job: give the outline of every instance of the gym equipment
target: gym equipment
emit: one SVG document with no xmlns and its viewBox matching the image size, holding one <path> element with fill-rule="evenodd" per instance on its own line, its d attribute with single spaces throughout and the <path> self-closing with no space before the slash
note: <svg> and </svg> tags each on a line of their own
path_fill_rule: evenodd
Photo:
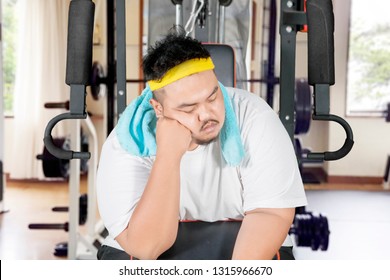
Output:
<svg viewBox="0 0 390 280">
<path fill-rule="evenodd" d="M 45 146 L 44 146 L 42 154 L 37 155 L 37 160 L 42 160 L 42 165 L 44 176 L 50 178 L 63 178 L 67 179 L 69 176 L 69 159 L 61 159 L 54 156 L 49 152 Z M 56 146 L 66 150 L 70 150 L 70 141 L 69 137 L 65 138 L 63 137 L 61 138 L 54 138 L 53 141 Z M 64 102 L 57 102 L 45 103 L 43 107 L 51 109 L 57 108 L 61 108 L 69 110 L 69 101 Z M 80 137 L 81 141 L 81 152 L 88 152 L 88 140 L 81 128 L 81 133 Z M 88 170 L 88 159 L 81 159 L 80 165 L 80 169 L 82 174 L 86 174 Z"/>
<path fill-rule="evenodd" d="M 63 230 L 67 232 L 70 230 L 69 225 L 69 221 L 64 223 L 37 223 L 29 224 L 28 228 L 34 230 Z M 78 224 L 81 225 L 86 225 L 88 218 L 88 194 L 84 194 L 79 197 L 79 211 L 78 215 L 79 219 Z M 99 234 L 95 235 L 95 238 L 92 245 L 88 244 L 90 248 L 92 246 L 96 249 L 91 251 L 95 252 L 101 245 L 102 239 L 106 237 L 106 232 L 103 226 L 102 227 L 101 223 L 97 229 Z M 55 246 L 54 255 L 60 257 L 64 257 L 68 256 L 68 242 L 61 242 Z M 52 212 L 68 212 L 70 207 L 61 207 L 57 206 L 52 208 Z"/>
<path fill-rule="evenodd" d="M 90 87 L 91 93 L 94 99 L 96 100 L 100 98 L 101 88 L 102 84 L 107 85 L 108 81 L 108 76 L 105 76 L 104 71 L 102 66 L 99 62 L 95 61 L 96 62 L 93 62 L 90 80 Z M 143 79 L 125 79 L 125 83 L 145 83 L 147 82 Z M 116 78 L 114 78 L 114 82 L 117 83 Z M 122 108 L 121 112 L 124 110 Z"/>
<path fill-rule="evenodd" d="M 48 151 L 55 157 L 66 160 L 70 160 L 69 190 L 68 255 L 68 259 L 96 259 L 97 246 L 102 226 L 102 223 L 95 223 L 96 217 L 96 202 L 95 183 L 97 164 L 97 136 L 96 131 L 86 111 L 86 87 L 89 83 L 91 75 L 92 57 L 92 43 L 94 16 L 94 3 L 90 0 L 71 0 L 69 9 L 66 82 L 70 87 L 69 112 L 58 115 L 48 122 L 45 130 L 44 143 Z M 87 234 L 83 234 L 79 233 L 79 221 L 80 171 L 80 161 L 71 159 L 89 159 L 88 182 L 88 216 L 86 225 L 87 229 Z M 55 125 L 59 122 L 67 119 L 73 120 L 70 135 L 71 149 L 65 150 L 55 145 L 52 137 L 51 132 Z M 89 152 L 80 151 L 80 120 L 84 119 L 89 146 Z M 120 5 L 116 7 L 120 10 Z"/>
<path fill-rule="evenodd" d="M 178 1 L 172 0 L 171 2 L 176 6 L 176 26 L 184 26 L 187 35 L 197 38 L 200 42 L 210 42 L 225 43 L 225 11 L 226 7 L 230 6 L 233 0 L 202 0 L 192 1 L 191 13 L 186 24 L 183 24 L 183 0 Z"/>
<path fill-rule="evenodd" d="M 313 105 L 312 98 L 312 93 L 307 79 L 301 78 L 295 80 L 295 108 L 294 110 L 295 116 L 294 146 L 298 162 L 300 171 L 302 179 L 304 183 L 317 184 L 321 182 L 314 173 L 313 175 L 311 172 L 304 169 L 304 163 L 308 162 L 313 163 L 313 160 L 309 161 L 307 160 L 307 156 L 311 151 L 306 148 L 302 148 L 302 145 L 299 136 L 300 135 L 308 133 L 311 123 L 311 117 Z M 320 163 L 322 161 L 317 161 Z"/>
<path fill-rule="evenodd" d="M 69 176 L 69 170 L 70 166 L 69 164 L 69 160 L 65 159 L 61 159 L 54 157 L 44 146 L 42 154 L 37 155 L 36 158 L 42 161 L 42 166 L 45 177 L 50 178 L 62 178 L 67 179 Z M 70 150 L 70 138 L 54 138 L 53 141 L 56 146 L 61 148 L 65 150 Z M 81 132 L 81 152 L 88 152 L 88 140 L 86 136 Z M 81 159 L 80 166 L 80 170 L 82 174 L 86 174 L 88 171 L 88 160 L 84 159 Z"/>
<path fill-rule="evenodd" d="M 68 150 L 64 150 L 54 145 L 51 132 L 55 125 L 59 122 L 68 119 L 78 120 L 87 118 L 86 107 L 86 87 L 89 83 L 92 60 L 92 39 L 93 33 L 94 11 L 95 6 L 93 2 L 89 0 L 81 0 L 77 1 L 73 0 L 70 4 L 69 10 L 67 60 L 66 82 L 70 87 L 70 100 L 69 106 L 70 112 L 61 114 L 50 120 L 45 129 L 44 143 L 49 152 L 56 157 L 64 159 L 88 159 L 91 155 L 87 152 L 76 152 Z"/>
<path fill-rule="evenodd" d="M 328 221 L 326 217 L 320 214 L 315 215 L 311 212 L 306 211 L 305 207 L 298 207 L 296 210 L 296 214 L 294 218 L 293 224 L 290 229 L 289 233 L 295 237 L 295 242 L 297 246 L 304 247 L 311 247 L 312 250 L 319 250 L 325 251 L 328 249 L 330 232 L 329 230 Z"/>
<path fill-rule="evenodd" d="M 262 69 L 266 69 L 265 74 L 260 82 L 265 82 L 266 86 L 266 100 L 268 104 L 272 107 L 274 107 L 274 93 L 275 85 L 279 84 L 279 78 L 275 77 L 275 56 L 276 34 L 276 27 L 277 15 L 276 0 L 268 0 L 263 3 L 264 7 L 263 15 L 264 13 L 263 24 L 263 33 L 262 62 Z M 267 17 L 268 14 L 269 23 L 265 22 Z M 267 59 L 264 58 L 267 57 Z"/>
<path fill-rule="evenodd" d="M 178 235 L 174 244 L 171 248 L 158 257 L 161 260 L 191 260 L 195 259 L 200 260 L 226 260 L 231 259 L 237 235 L 241 226 L 241 221 L 232 220 L 226 221 L 209 222 L 195 221 L 185 221 L 179 223 Z M 311 212 L 307 212 L 304 207 L 297 208 L 297 213 L 289 233 L 294 236 L 297 246 L 304 247 L 309 247 L 313 250 L 327 250 L 329 242 L 329 231 L 327 218 L 321 215 L 315 215 Z"/>
<path fill-rule="evenodd" d="M 228 260 L 232 258 L 236 238 L 241 226 L 242 222 L 237 220 L 229 220 L 225 221 L 208 222 L 198 221 L 187 221 L 179 222 L 178 232 L 176 240 L 172 247 L 158 257 L 159 260 Z M 299 210 L 294 220 L 294 224 L 290 230 L 290 234 L 295 235 L 295 239 L 298 246 L 305 247 L 309 247 L 313 250 L 327 250 L 329 239 L 328 223 L 326 218 L 320 215 L 315 215 L 310 212 L 306 212 L 304 208 Z"/>
<path fill-rule="evenodd" d="M 306 23 L 308 28 L 308 78 L 309 84 L 313 86 L 314 105 L 312 116 L 312 120 L 331 121 L 336 122 L 342 126 L 346 133 L 346 138 L 343 146 L 338 151 L 314 152 L 308 152 L 306 160 L 316 162 L 320 161 L 337 160 L 347 155 L 353 147 L 353 136 L 352 129 L 346 121 L 338 116 L 329 114 L 329 87 L 334 84 L 335 80 L 334 73 L 334 46 L 333 37 L 334 25 L 333 8 L 331 0 L 308 0 L 306 3 L 306 12 L 303 12 L 303 1 L 281 0 L 280 34 L 281 38 L 281 64 L 282 64 L 280 76 L 280 118 L 288 132 L 293 142 L 295 128 L 294 107 L 294 103 L 295 63 L 296 34 Z"/>
<path fill-rule="evenodd" d="M 99 100 L 101 93 L 101 85 L 102 81 L 104 78 L 104 71 L 102 65 L 96 61 L 94 61 L 92 67 L 90 81 L 90 87 L 92 96 L 94 100 Z"/>
<path fill-rule="evenodd" d="M 199 221 L 179 222 L 178 234 L 174 244 L 171 248 L 162 254 L 158 259 L 163 260 L 226 260 L 231 259 L 236 238 L 241 225 L 241 221 L 222 221 L 210 223 Z"/>
<path fill-rule="evenodd" d="M 309 130 L 311 122 L 312 104 L 312 94 L 307 79 L 300 78 L 295 80 L 295 111 L 294 109 L 295 115 L 295 126 L 294 135 L 306 134 Z"/>
<path fill-rule="evenodd" d="M 42 160 L 42 167 L 45 177 L 52 178 L 69 178 L 69 160 L 60 159 L 54 156 L 48 151 L 46 147 L 44 147 L 42 154 L 37 155 L 37 160 Z M 55 145 L 64 149 L 70 149 L 69 141 L 64 138 L 54 138 L 53 141 Z"/>
<path fill-rule="evenodd" d="M 341 117 L 329 114 L 329 87 L 335 83 L 334 64 L 334 46 L 333 37 L 334 25 L 333 8 L 331 0 L 309 0 L 305 1 L 281 0 L 280 32 L 281 40 L 281 59 L 280 88 L 280 118 L 294 143 L 294 133 L 299 132 L 304 132 L 308 126 L 306 122 L 301 123 L 296 129 L 294 125 L 301 119 L 306 120 L 310 110 L 313 120 L 332 121 L 336 122 L 342 126 L 346 133 L 346 139 L 343 146 L 339 150 L 331 152 L 316 153 L 305 151 L 305 157 L 298 158 L 301 165 L 303 161 L 318 162 L 340 159 L 349 153 L 354 143 L 352 130 L 348 123 Z M 326 250 L 329 242 L 329 231 L 327 219 L 321 215 L 317 217 L 307 212 L 297 214 L 290 233 L 296 235 L 297 246 L 305 246 L 309 245 L 314 249 Z M 308 104 L 309 98 L 293 94 L 294 85 L 295 81 L 295 58 L 296 36 L 297 31 L 301 31 L 307 25 L 308 39 L 308 83 L 314 87 L 313 96 L 314 100 L 313 109 Z M 296 149 L 300 150 L 299 154 L 303 155 L 299 141 L 295 141 Z M 301 103 L 296 106 L 291 106 L 301 98 Z M 314 236 L 308 239 L 308 232 Z M 294 112 L 302 104 L 301 110 Z M 306 3 L 306 13 L 304 8 Z"/>
<path fill-rule="evenodd" d="M 309 84 L 314 86 L 314 109 L 313 120 L 320 120 L 335 121 L 342 125 L 347 134 L 347 139 L 342 148 L 335 152 L 313 153 L 308 153 L 307 158 L 313 160 L 336 160 L 346 155 L 352 147 L 353 143 L 352 131 L 347 123 L 341 117 L 329 115 L 329 86 L 334 83 L 333 54 L 333 34 L 323 34 L 324 30 L 333 32 L 333 16 L 331 2 L 324 0 L 318 4 L 318 0 L 308 1 L 306 13 L 297 10 L 297 1 L 281 0 L 281 19 L 280 23 L 281 43 L 281 64 L 282 62 L 280 81 L 282 95 L 280 99 L 280 117 L 292 139 L 295 133 L 296 118 L 305 118 L 307 114 L 306 99 L 302 96 L 295 96 L 295 33 L 303 25 L 307 23 L 309 35 Z M 125 43 L 125 0 L 116 0 L 115 9 L 113 1 L 107 1 L 108 50 L 108 71 L 106 81 L 109 93 L 116 80 L 118 88 L 117 99 L 117 111 L 118 117 L 126 106 L 126 73 L 125 64 L 126 60 Z M 88 63 L 80 67 L 71 64 L 67 65 L 67 84 L 71 85 L 70 115 L 61 115 L 49 122 L 48 126 L 45 132 L 45 144 L 51 152 L 60 158 L 77 159 L 90 156 L 88 154 L 63 150 L 59 148 L 53 148 L 50 132 L 53 127 L 58 121 L 68 118 L 82 119 L 85 115 L 85 86 L 92 74 L 88 73 Z M 322 216 L 318 217 L 306 212 L 302 217 L 297 215 L 290 233 L 295 235 L 300 246 L 309 246 L 314 250 L 319 249 L 324 250 L 328 247 L 329 233 L 327 219 Z M 74 202 L 75 193 L 79 189 L 73 176 L 71 182 L 71 195 L 73 199 L 69 208 L 70 212 L 78 207 Z M 87 69 L 78 73 L 83 79 L 77 79 L 71 75 L 72 79 L 68 78 L 68 71 L 79 69 Z M 78 215 L 74 213 L 69 222 L 69 232 L 78 233 L 71 223 L 79 220 L 73 218 Z M 73 163 L 79 161 L 71 161 L 71 174 L 79 174 L 78 165 Z M 94 18 L 88 12 L 75 20 L 75 24 L 82 19 L 88 21 L 89 17 Z M 313 59 L 316 67 L 324 65 L 326 70 L 322 69 L 317 73 L 313 72 Z M 81 31 L 73 32 L 78 28 L 69 28 L 70 39 Z M 329 46 L 325 53 L 320 55 L 316 53 L 323 46 Z M 78 3 L 89 3 L 90 1 L 72 0 L 71 5 Z M 300 126 L 297 130 L 302 132 L 308 127 L 307 123 Z M 72 253 L 69 246 L 68 258 L 76 258 L 76 253 Z M 114 58 L 115 53 L 114 46 L 117 46 L 117 64 Z M 302 106 L 295 106 L 295 100 L 300 100 Z M 113 104 L 108 104 L 108 116 L 112 116 L 109 111 Z M 78 135 L 76 124 L 72 135 Z M 69 21 L 72 22 L 72 16 L 73 12 L 71 8 Z M 115 63 L 117 68 L 117 77 L 114 70 Z M 318 46 L 313 48 L 313 39 Z M 81 44 L 77 49 L 86 49 Z M 175 1 L 175 5 L 180 5 L 181 1 Z M 72 144 L 80 142 L 72 139 Z M 117 43 L 113 42 L 116 33 Z M 99 72 L 93 76 L 99 78 Z M 317 1 L 315 5 L 308 2 Z M 189 226 L 197 226 L 196 222 Z M 180 226 L 180 231 L 186 226 Z M 118 20 L 114 25 L 114 18 Z M 108 126 L 108 133 L 112 130 Z M 218 237 L 220 233 L 212 235 Z M 87 33 L 80 36 L 89 36 Z M 319 27 L 317 21 L 321 22 Z"/>
<path fill-rule="evenodd" d="M 70 223 L 67 222 L 63 223 L 37 223 L 29 224 L 28 228 L 31 229 L 59 229 L 67 231 L 69 230 L 69 224 Z M 83 225 L 86 223 L 87 219 L 87 215 L 88 209 L 87 207 L 88 203 L 88 199 L 87 194 L 86 194 L 79 196 L 79 225 Z M 57 206 L 52 208 L 53 213 L 54 212 L 67 212 L 69 211 L 69 207 L 59 207 Z"/>
<path fill-rule="evenodd" d="M 49 224 L 30 224 L 29 229 L 62 229 L 69 233 L 69 241 L 57 244 L 54 254 L 57 256 L 68 256 L 69 259 L 95 259 L 97 251 L 104 237 L 102 233 L 105 229 L 101 221 L 96 222 L 96 200 L 95 183 L 97 164 L 97 138 L 96 131 L 89 117 L 84 120 L 86 131 L 85 142 L 88 142 L 84 149 L 80 149 L 85 152 L 90 151 L 92 155 L 88 161 L 88 189 L 87 194 L 80 195 L 80 173 L 84 170 L 81 166 L 82 158 L 77 164 L 67 159 L 60 159 L 53 157 L 52 161 L 58 165 L 51 163 L 46 157 L 42 164 L 53 165 L 46 171 L 61 170 L 65 170 L 69 178 L 69 207 L 54 207 L 52 210 L 56 212 L 63 211 L 69 211 L 69 221 L 65 223 Z M 74 145 L 78 150 L 81 143 L 80 128 L 80 124 L 73 126 L 73 137 L 67 142 L 78 144 Z M 82 235 L 79 231 L 79 226 L 84 225 L 87 229 L 87 233 Z"/>
</svg>

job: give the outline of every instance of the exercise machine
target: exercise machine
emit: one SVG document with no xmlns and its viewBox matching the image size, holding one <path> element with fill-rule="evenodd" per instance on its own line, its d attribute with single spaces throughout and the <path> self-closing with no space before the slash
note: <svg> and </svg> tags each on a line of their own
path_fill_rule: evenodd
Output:
<svg viewBox="0 0 390 280">
<path fill-rule="evenodd" d="M 88 231 L 87 236 L 79 235 L 78 240 L 82 240 L 84 245 L 89 253 L 92 259 L 104 236 L 104 228 L 101 222 L 96 227 L 96 201 L 94 189 L 95 179 L 96 173 L 97 163 L 94 158 L 80 160 L 80 169 L 79 174 L 71 174 L 69 159 L 61 159 L 54 156 L 44 146 L 43 153 L 37 156 L 37 159 L 41 160 L 43 171 L 46 177 L 51 178 L 59 178 L 63 180 L 73 180 L 73 176 L 79 176 L 87 173 L 88 193 L 79 195 L 78 211 L 79 226 L 86 226 Z M 82 152 L 89 152 L 89 141 L 92 141 L 91 151 L 95 150 L 93 154 L 96 154 L 96 148 L 98 144 L 95 128 L 89 116 L 80 124 L 84 125 L 84 130 L 88 131 L 87 135 L 81 132 L 79 138 L 81 142 L 80 145 Z M 52 230 L 63 230 L 69 233 L 69 222 L 63 223 L 33 223 L 28 225 L 29 229 Z M 54 256 L 64 257 L 68 255 L 68 242 L 61 242 L 55 247 Z M 53 139 L 53 143 L 57 146 L 67 151 L 71 146 L 70 136 L 66 138 L 57 138 Z M 69 101 L 64 102 L 46 103 L 44 108 L 60 108 L 69 110 Z M 65 206 L 56 206 L 51 209 L 55 212 L 69 212 L 69 207 Z M 77 258 L 87 258 L 86 253 L 82 256 L 77 256 Z M 76 186 L 69 185 L 70 189 Z M 89 173 L 88 170 L 89 165 L 91 169 Z M 70 220 L 77 218 L 69 217 Z M 94 233 L 94 227 L 96 232 L 97 234 Z M 71 200 L 76 199 L 71 197 Z M 92 212 L 88 215 L 91 210 Z"/>
<path fill-rule="evenodd" d="M 281 48 L 280 97 L 280 118 L 294 144 L 294 135 L 297 129 L 295 125 L 297 119 L 294 111 L 295 97 L 294 93 L 295 85 L 295 58 L 296 36 L 297 32 L 307 29 L 308 37 L 308 82 L 313 88 L 313 97 L 314 101 L 313 108 L 309 110 L 313 120 L 335 122 L 342 126 L 346 134 L 346 138 L 342 147 L 336 151 L 314 152 L 308 151 L 305 155 L 298 158 L 300 165 L 304 162 L 320 162 L 340 159 L 348 154 L 352 148 L 354 142 L 352 129 L 346 121 L 340 117 L 329 113 L 330 108 L 329 88 L 335 83 L 334 60 L 334 21 L 332 0 L 281 0 L 280 30 Z M 314 217 L 303 208 L 297 209 L 304 215 L 296 215 L 292 231 L 295 235 L 297 244 L 309 244 L 313 248 L 326 249 L 329 241 L 329 231 L 326 217 Z M 306 228 L 315 228 L 322 233 L 320 238 L 313 242 L 307 243 L 299 239 L 306 235 L 298 229 L 302 226 Z"/>
<path fill-rule="evenodd" d="M 306 160 L 315 162 L 322 161 L 338 160 L 347 155 L 352 148 L 354 142 L 352 129 L 346 121 L 338 116 L 330 114 L 329 88 L 335 83 L 334 62 L 334 21 L 332 0 L 309 0 L 306 2 L 306 11 L 302 8 L 304 2 L 295 0 L 281 0 L 281 7 L 280 28 L 281 46 L 281 64 L 282 64 L 280 76 L 280 118 L 293 141 L 295 129 L 294 97 L 295 81 L 295 58 L 296 36 L 297 32 L 305 25 L 307 25 L 308 35 L 308 83 L 314 88 L 313 97 L 314 101 L 312 115 L 312 120 L 335 122 L 342 126 L 346 134 L 346 138 L 342 147 L 338 151 L 311 152 L 306 155 Z"/>
<path fill-rule="evenodd" d="M 50 178 L 61 178 L 67 180 L 69 177 L 69 160 L 65 159 L 61 159 L 54 156 L 49 152 L 45 146 L 44 147 L 42 153 L 36 156 L 37 159 L 42 161 L 42 167 L 45 177 Z M 60 147 L 65 150 L 69 150 L 70 146 L 70 137 L 61 137 L 53 139 L 54 144 L 58 147 Z M 45 108 L 54 109 L 62 109 L 69 110 L 69 101 L 64 102 L 53 102 L 45 103 L 44 106 Z M 83 128 L 81 128 L 80 134 L 81 144 L 80 142 L 82 152 L 88 152 L 88 138 L 83 132 Z M 88 159 L 81 159 L 80 166 L 80 171 L 82 175 L 87 174 L 88 170 Z"/>
<path fill-rule="evenodd" d="M 313 120 L 332 121 L 339 123 L 344 129 L 347 135 L 344 145 L 336 152 L 308 153 L 305 159 L 316 161 L 337 160 L 348 154 L 353 144 L 353 135 L 348 123 L 340 117 L 329 114 L 329 87 L 334 84 L 333 37 L 333 10 L 331 0 L 308 0 L 306 12 L 302 9 L 299 1 L 281 0 L 280 34 L 281 42 L 280 107 L 280 117 L 293 142 L 294 140 L 296 118 L 295 97 L 295 36 L 300 27 L 307 24 L 308 28 L 309 63 L 309 72 L 308 83 L 314 87 L 314 109 L 310 111 Z M 51 135 L 51 131 L 58 122 L 65 119 L 74 119 L 72 143 L 81 143 L 78 139 L 80 120 L 86 118 L 85 88 L 90 79 L 92 46 L 93 4 L 91 0 L 77 1 L 73 0 L 70 5 L 68 36 L 67 84 L 71 86 L 70 107 L 70 112 L 55 117 L 46 126 L 44 142 L 48 151 L 58 158 L 69 159 L 71 166 L 71 174 L 78 174 L 79 170 L 80 159 L 90 158 L 91 154 L 87 152 L 79 152 L 80 147 L 76 145 L 69 150 L 64 150 L 54 145 Z M 116 95 L 117 105 L 115 115 L 120 116 L 126 106 L 126 87 L 125 0 L 115 0 L 116 29 L 108 43 L 116 46 L 116 60 L 112 56 L 108 68 L 107 79 L 111 81 L 110 86 L 115 82 L 117 86 Z M 298 246 L 307 246 L 315 250 L 326 250 L 329 242 L 329 230 L 326 217 L 314 215 L 303 208 L 298 211 L 289 233 L 295 236 Z M 73 198 L 69 206 L 70 218 L 68 232 L 77 233 L 76 227 L 79 221 L 79 194 L 78 177 L 70 177 L 70 196 Z M 198 248 L 189 247 L 187 241 L 193 237 L 209 231 L 214 224 L 206 223 L 209 227 L 204 227 L 204 222 L 196 222 L 189 224 L 193 228 L 187 232 L 184 247 L 176 242 L 173 248 L 180 246 L 181 250 L 186 249 L 188 253 L 185 258 L 189 259 Z M 213 237 L 220 236 L 218 232 L 218 226 L 214 226 L 217 231 L 212 230 L 213 234 L 207 234 L 203 241 L 210 245 L 208 249 L 212 248 L 211 243 Z M 235 226 L 228 226 L 231 230 L 224 228 L 224 233 L 236 237 Z M 68 258 L 77 258 L 74 247 L 69 249 Z M 112 9 L 115 1 L 108 1 L 107 9 Z M 186 225 L 181 223 L 179 227 L 179 237 Z M 179 1 L 175 1 L 176 10 L 180 12 Z M 77 238 L 73 236 L 73 245 L 77 243 Z M 225 225 L 238 225 L 240 224 L 229 222 Z M 113 65 L 116 65 L 116 76 L 114 70 Z M 229 246 L 223 242 L 223 247 Z"/>
<path fill-rule="evenodd" d="M 68 259 L 95 259 L 99 244 L 100 233 L 104 231 L 102 223 L 96 222 L 96 200 L 95 183 L 97 164 L 97 158 L 98 152 L 96 131 L 86 111 L 86 87 L 89 83 L 91 74 L 92 56 L 92 41 L 94 17 L 94 10 L 95 6 L 93 2 L 89 0 L 79 1 L 71 1 L 69 8 L 68 37 L 67 51 L 66 84 L 70 86 L 69 112 L 63 113 L 50 120 L 46 128 L 44 138 L 44 143 L 47 150 L 54 156 L 58 158 L 70 161 L 69 182 L 69 204 L 68 208 L 69 216 L 69 222 L 62 228 L 68 230 L 69 236 L 67 250 Z M 79 230 L 80 212 L 80 161 L 89 159 L 88 179 L 87 232 L 84 236 Z M 73 120 L 71 127 L 70 150 L 65 150 L 56 146 L 51 135 L 52 130 L 57 123 L 64 120 Z M 84 120 L 89 141 L 89 152 L 80 151 L 80 138 L 81 120 Z"/>
</svg>

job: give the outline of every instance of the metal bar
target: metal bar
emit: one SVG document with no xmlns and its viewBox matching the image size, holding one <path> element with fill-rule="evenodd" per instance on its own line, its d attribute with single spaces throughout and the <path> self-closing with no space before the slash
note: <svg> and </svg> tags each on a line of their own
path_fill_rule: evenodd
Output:
<svg viewBox="0 0 390 280">
<path fill-rule="evenodd" d="M 177 28 L 181 26 L 183 26 L 183 15 L 182 2 L 181 4 L 177 4 L 175 5 L 176 11 L 176 22 L 175 20 L 176 28 Z"/>
<path fill-rule="evenodd" d="M 272 107 L 274 106 L 273 102 L 274 98 L 274 91 L 275 85 L 280 81 L 275 78 L 275 63 L 276 29 L 276 21 L 277 17 L 276 10 L 276 0 L 270 0 L 269 14 L 269 24 L 268 41 L 267 74 L 267 78 L 266 76 L 267 81 L 266 100 L 268 104 Z"/>
<path fill-rule="evenodd" d="M 284 13 L 283 24 L 288 25 L 288 24 L 297 25 L 305 25 L 307 22 L 306 13 L 297 11 L 285 11 Z"/>
<path fill-rule="evenodd" d="M 70 99 L 69 104 L 70 114 L 73 115 L 85 115 L 86 113 L 86 89 L 85 85 L 79 85 L 73 84 L 71 85 L 70 86 Z"/>
<path fill-rule="evenodd" d="M 95 233 L 97 204 L 96 195 L 96 175 L 98 164 L 98 138 L 97 133 L 95 127 L 93 123 L 89 117 L 87 117 L 84 122 L 87 128 L 88 140 L 89 146 L 89 150 L 91 154 L 91 158 L 89 159 L 88 166 L 88 184 L 87 191 L 88 189 L 87 220 L 87 231 L 89 237 L 94 237 Z"/>
<path fill-rule="evenodd" d="M 314 105 L 315 103 L 314 110 L 314 115 L 325 115 L 329 114 L 330 110 L 330 105 L 329 88 L 329 84 L 315 84 L 314 87 Z"/>
<path fill-rule="evenodd" d="M 107 115 L 106 122 L 107 137 L 114 128 L 115 110 L 115 81 L 116 77 L 115 56 L 115 8 L 114 6 L 115 2 L 111 0 L 107 0 L 107 62 L 107 84 L 106 82 L 107 90 L 107 98 L 106 111 Z"/>
<path fill-rule="evenodd" d="M 77 254 L 79 218 L 79 207 L 80 185 L 80 160 L 70 160 L 69 196 L 69 229 L 68 236 L 69 234 L 68 243 L 68 259 L 73 260 L 77 258 Z M 70 142 L 72 150 L 80 150 L 81 143 L 80 134 L 81 127 L 80 120 L 75 120 L 72 124 L 70 133 L 71 137 Z"/>
<path fill-rule="evenodd" d="M 281 39 L 280 84 L 280 111 L 279 116 L 290 137 L 292 142 L 294 143 L 294 137 L 295 125 L 294 121 L 295 87 L 295 63 L 296 41 L 296 25 L 286 25 L 284 22 L 285 13 L 291 11 L 297 4 L 290 0 L 281 0 L 280 33 Z"/>
<path fill-rule="evenodd" d="M 219 7 L 219 11 L 218 28 L 218 42 L 220 43 L 224 43 L 225 39 L 225 11 L 226 7 L 221 5 Z"/>
<path fill-rule="evenodd" d="M 123 111 L 125 110 L 127 101 L 126 92 L 126 15 L 125 0 L 116 0 L 116 35 L 117 57 L 116 63 L 117 69 L 117 113 L 119 118 Z"/>
</svg>

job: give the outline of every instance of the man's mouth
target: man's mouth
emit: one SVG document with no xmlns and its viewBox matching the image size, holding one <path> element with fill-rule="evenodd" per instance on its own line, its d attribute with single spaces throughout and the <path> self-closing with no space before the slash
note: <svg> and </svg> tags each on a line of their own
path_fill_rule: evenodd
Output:
<svg viewBox="0 0 390 280">
<path fill-rule="evenodd" d="M 209 133 L 213 131 L 217 127 L 218 123 L 217 121 L 209 121 L 204 125 L 203 126 L 201 130 L 203 132 Z"/>
</svg>

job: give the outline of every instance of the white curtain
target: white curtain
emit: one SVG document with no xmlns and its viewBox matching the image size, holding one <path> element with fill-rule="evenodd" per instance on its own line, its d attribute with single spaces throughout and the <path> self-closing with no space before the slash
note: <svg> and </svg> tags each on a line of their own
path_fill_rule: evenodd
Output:
<svg viewBox="0 0 390 280">
<path fill-rule="evenodd" d="M 44 103 L 51 102 L 64 102 L 69 100 L 69 88 L 65 83 L 66 55 L 67 23 L 69 0 L 19 0 L 19 29 L 14 99 L 13 146 L 13 157 L 10 166 L 10 177 L 16 179 L 43 179 L 42 161 L 36 159 L 37 155 L 42 153 L 44 132 L 46 125 L 51 118 L 63 112 L 61 109 L 44 109 Z M 67 133 L 66 124 L 59 123 L 53 130 L 53 136 L 63 136 Z"/>
</svg>

